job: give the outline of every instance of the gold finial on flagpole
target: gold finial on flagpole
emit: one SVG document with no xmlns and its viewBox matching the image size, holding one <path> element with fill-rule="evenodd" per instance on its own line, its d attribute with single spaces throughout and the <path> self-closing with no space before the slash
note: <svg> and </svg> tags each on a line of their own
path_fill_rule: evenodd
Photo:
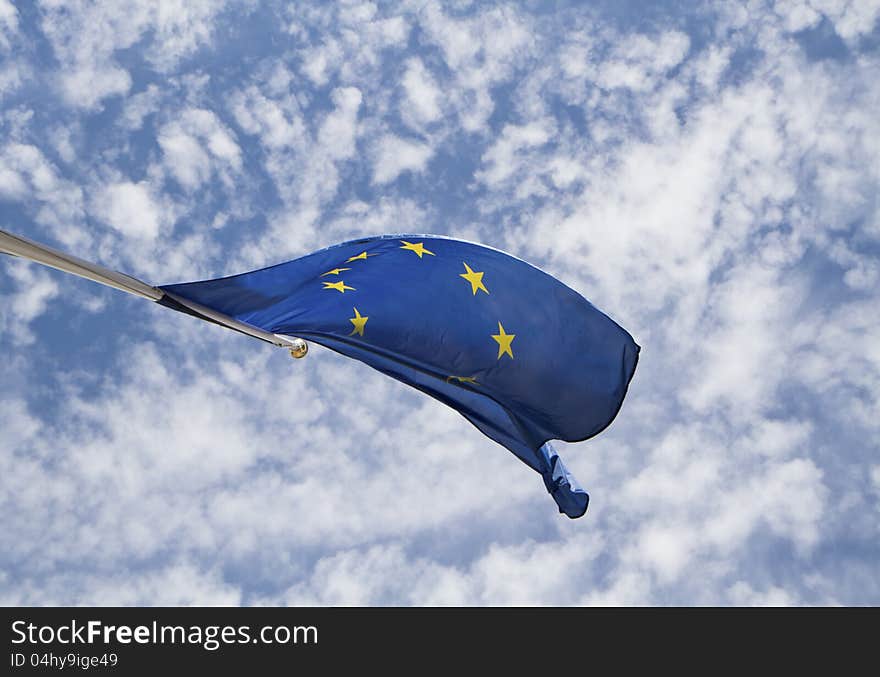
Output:
<svg viewBox="0 0 880 677">
<path fill-rule="evenodd" d="M 305 357 L 308 352 L 308 346 L 307 342 L 300 338 L 293 338 L 289 347 L 289 352 L 292 358 L 299 359 Z"/>
</svg>

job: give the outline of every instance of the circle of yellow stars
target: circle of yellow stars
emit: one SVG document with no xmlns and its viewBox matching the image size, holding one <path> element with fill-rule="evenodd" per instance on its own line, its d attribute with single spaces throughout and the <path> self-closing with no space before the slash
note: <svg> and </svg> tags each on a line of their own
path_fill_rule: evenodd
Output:
<svg viewBox="0 0 880 677">
<path fill-rule="evenodd" d="M 489 335 L 498 345 L 497 360 L 501 360 L 505 355 L 514 360 L 512 345 L 517 334 L 507 333 L 501 321 L 498 321 L 498 333 Z M 483 280 L 485 272 L 473 270 L 467 262 L 463 262 L 465 272 L 458 275 L 469 283 L 474 297 L 480 292 L 491 295 Z M 363 338 L 366 325 L 370 317 L 362 315 L 357 308 L 353 307 L 354 317 L 348 319 L 354 327 L 349 336 L 357 335 Z M 437 255 L 425 247 L 423 242 L 411 242 L 404 240 L 400 240 L 401 244 L 400 249 L 411 251 L 421 259 L 426 255 L 431 256 Z M 341 278 L 334 282 L 322 280 L 323 289 L 337 291 L 343 294 L 347 291 L 356 291 L 356 288 L 348 285 Z M 365 250 L 346 259 L 345 264 L 363 261 L 379 254 L 369 252 Z M 457 382 L 478 385 L 475 377 L 451 375 L 446 379 L 447 383 Z M 321 274 L 320 277 L 333 276 L 338 278 L 344 272 L 353 268 L 340 266 Z"/>
</svg>

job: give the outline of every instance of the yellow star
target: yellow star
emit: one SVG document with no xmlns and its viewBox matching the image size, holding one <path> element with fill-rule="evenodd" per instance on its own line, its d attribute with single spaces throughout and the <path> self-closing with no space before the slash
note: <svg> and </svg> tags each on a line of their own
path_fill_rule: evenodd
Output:
<svg viewBox="0 0 880 677">
<path fill-rule="evenodd" d="M 333 283 L 329 282 L 323 282 L 322 284 L 324 285 L 323 289 L 334 289 L 344 294 L 346 290 L 355 290 L 355 288 L 347 285 L 343 281 L 339 280 L 341 281 Z"/>
<path fill-rule="evenodd" d="M 471 284 L 473 295 L 476 295 L 477 291 L 481 290 L 488 294 L 489 293 L 482 281 L 484 273 L 482 272 L 475 272 L 469 267 L 467 263 L 463 263 L 464 266 L 467 272 L 459 275 Z"/>
<path fill-rule="evenodd" d="M 350 318 L 349 320 L 354 326 L 354 330 L 348 335 L 354 335 L 355 333 L 363 337 L 364 333 L 364 328 L 366 323 L 369 318 L 365 316 L 361 316 L 357 308 L 353 308 L 355 314 L 355 318 Z"/>
<path fill-rule="evenodd" d="M 457 381 L 461 383 L 469 383 L 475 385 L 479 385 L 475 377 L 467 377 L 461 376 L 451 375 L 447 377 L 446 382 L 450 383 L 454 381 Z"/>
<path fill-rule="evenodd" d="M 424 248 L 423 242 L 415 243 L 411 243 L 406 241 L 400 240 L 404 243 L 400 248 L 412 251 L 417 254 L 420 259 L 423 257 L 423 254 L 428 254 L 435 257 L 434 253 Z"/>
<path fill-rule="evenodd" d="M 365 251 L 357 255 L 351 257 L 346 260 L 346 263 L 351 262 L 358 260 L 366 260 L 370 256 L 374 256 L 377 254 L 370 254 Z"/>
<path fill-rule="evenodd" d="M 513 354 L 511 348 L 511 344 L 515 337 L 515 334 L 506 334 L 500 320 L 498 324 L 499 330 L 499 334 L 490 336 L 499 344 L 498 359 L 500 360 L 502 356 L 506 353 L 513 359 Z"/>
<path fill-rule="evenodd" d="M 334 275 L 338 275 L 343 271 L 351 270 L 351 268 L 336 268 L 319 275 L 321 276 Z"/>
</svg>

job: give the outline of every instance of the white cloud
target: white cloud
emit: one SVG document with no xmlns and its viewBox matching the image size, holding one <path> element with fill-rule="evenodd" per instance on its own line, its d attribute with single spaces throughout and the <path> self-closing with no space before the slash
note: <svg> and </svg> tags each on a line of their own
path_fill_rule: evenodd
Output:
<svg viewBox="0 0 880 677">
<path fill-rule="evenodd" d="M 318 561 L 306 579 L 288 589 L 281 597 L 286 605 L 371 605 L 394 604 L 402 600 L 408 604 L 434 606 L 486 604 L 492 605 L 505 604 L 528 605 L 554 603 L 564 604 L 571 601 L 571 591 L 567 586 L 573 572 L 593 566 L 596 553 L 582 547 L 582 543 L 572 542 L 561 548 L 556 544 L 528 542 L 514 545 L 494 545 L 465 568 L 412 555 L 398 543 L 341 551 Z"/>
<path fill-rule="evenodd" d="M 880 278 L 880 261 L 870 255 L 861 254 L 850 248 L 844 241 L 839 241 L 829 248 L 829 255 L 832 260 L 845 267 L 846 271 L 843 276 L 843 281 L 854 290 L 869 291 L 876 289 Z"/>
<path fill-rule="evenodd" d="M 461 519 L 490 519 L 510 506 L 547 500 L 539 483 L 523 482 L 531 473 L 500 448 L 485 456 L 477 473 L 469 462 L 485 440 L 439 403 L 420 399 L 419 430 L 389 429 L 370 404 L 382 398 L 401 412 L 408 409 L 389 396 L 401 388 L 375 372 L 342 360 L 327 351 L 313 351 L 309 364 L 292 363 L 281 351 L 257 350 L 223 331 L 149 305 L 149 312 L 162 313 L 168 345 L 187 345 L 210 339 L 226 347 L 213 368 L 205 371 L 194 360 L 199 352 L 184 351 L 175 367 L 149 343 L 128 347 L 121 381 L 104 381 L 99 399 L 80 396 L 73 386 L 64 399 L 67 415 L 51 436 L 30 426 L 0 444 L 3 493 L 7 500 L 31 507 L 18 513 L 2 536 L 6 557 L 17 558 L 25 553 L 31 540 L 23 535 L 39 533 L 44 541 L 42 571 L 25 574 L 12 599 L 43 603 L 50 598 L 69 601 L 98 591 L 62 589 L 70 561 L 113 572 L 121 561 L 147 561 L 170 548 L 200 559 L 220 553 L 227 563 L 247 561 L 257 543 L 275 543 L 265 559 L 266 574 L 277 577 L 274 587 L 292 585 L 299 573 L 288 558 L 326 547 L 353 548 L 388 535 L 418 532 L 427 523 L 438 525 Z M 331 426 L 321 418 L 328 408 L 320 392 L 333 393 L 340 418 Z M 191 600 L 206 604 L 215 593 L 193 590 Z M 44 453 L 56 454 L 56 463 L 44 466 L 38 459 Z M 90 497 L 87 505 L 75 503 L 81 493 Z M 281 392 L 296 392 L 295 400 L 277 396 Z M 375 469 L 395 466 L 397 471 L 375 473 Z M 430 486 L 431 501 L 425 501 L 426 486 Z M 309 513 L 307 522 L 294 518 Z"/>
<path fill-rule="evenodd" d="M 310 49 L 304 54 L 303 72 L 311 79 L 314 84 L 321 86 L 326 85 L 329 79 L 329 71 L 336 70 L 342 65 L 343 59 L 342 51 L 335 42 L 330 42 Z"/>
<path fill-rule="evenodd" d="M 856 425 L 874 434 L 880 427 L 880 352 L 878 348 L 880 336 L 880 321 L 871 310 L 876 302 L 872 296 L 871 300 L 853 301 L 822 312 L 810 323 L 798 328 L 803 340 L 792 361 L 796 377 L 825 401 L 834 400 L 834 411 L 843 427 Z"/>
<path fill-rule="evenodd" d="M 643 529 L 638 538 L 639 557 L 649 569 L 653 571 L 663 582 L 673 581 L 679 577 L 692 560 L 696 539 L 690 528 L 686 526 L 673 527 L 652 523 Z"/>
<path fill-rule="evenodd" d="M 116 52 L 133 46 L 146 35 L 150 36 L 146 57 L 155 69 L 165 73 L 174 68 L 180 61 L 210 40 L 215 19 L 227 3 L 210 0 L 169 0 L 96 4 L 80 0 L 41 0 L 42 30 L 52 46 L 60 66 L 59 79 L 62 96 L 71 106 L 92 110 L 100 107 L 103 100 L 109 97 L 127 94 L 132 84 L 131 74 L 116 60 Z"/>
<path fill-rule="evenodd" d="M 815 27 L 823 17 L 829 20 L 838 34 L 845 40 L 851 42 L 863 35 L 868 34 L 872 31 L 880 15 L 880 2 L 876 0 L 775 0 L 773 7 L 776 13 L 782 18 L 786 30 L 795 32 Z"/>
<path fill-rule="evenodd" d="M 358 144 L 361 133 L 360 116 L 365 102 L 361 90 L 355 87 L 338 87 L 329 92 L 333 107 L 329 110 L 307 116 L 302 111 L 303 99 L 289 89 L 290 73 L 274 65 L 268 77 L 255 78 L 255 83 L 234 93 L 231 99 L 231 108 L 237 122 L 247 134 L 256 134 L 262 150 L 261 162 L 283 204 L 278 212 L 269 215 L 270 229 L 259 242 L 252 242 L 243 250 L 239 265 L 246 267 L 264 265 L 285 255 L 291 256 L 304 253 L 314 243 L 316 220 L 323 205 L 334 198 L 340 185 L 341 175 L 348 163 L 358 161 Z"/>
<path fill-rule="evenodd" d="M 408 61 L 402 81 L 405 94 L 405 100 L 401 102 L 401 112 L 405 119 L 413 119 L 415 126 L 436 121 L 441 117 L 441 93 L 435 83 L 433 78 L 419 58 Z"/>
<path fill-rule="evenodd" d="M 62 575 L 44 583 L 45 587 L 39 587 L 29 581 L 14 592 L 0 593 L 0 601 L 7 605 L 63 605 L 75 598 L 88 599 L 93 606 L 233 606 L 241 603 L 241 592 L 223 580 L 219 571 L 206 571 L 192 563 L 182 562 L 143 572 L 127 571 L 123 573 L 109 571 L 83 576 Z"/>
<path fill-rule="evenodd" d="M 28 73 L 27 67 L 19 61 L 9 60 L 4 65 L 3 71 L 0 71 L 0 100 L 8 94 L 13 92 L 27 79 Z"/>
<path fill-rule="evenodd" d="M 3 305 L 0 309 L 0 333 L 8 332 L 14 342 L 23 345 L 33 344 L 36 339 L 29 324 L 45 313 L 49 307 L 51 301 L 59 295 L 59 288 L 51 274 L 32 263 L 14 260 L 3 256 L 4 271 L 13 279 L 16 288 L 13 293 L 5 297 Z M 29 416 L 24 416 L 19 423 L 10 424 L 13 442 L 16 438 L 15 429 L 29 429 L 33 435 L 37 432 Z M 21 413 L 20 407 L 12 411 Z"/>
<path fill-rule="evenodd" d="M 63 98 L 72 105 L 90 109 L 97 107 L 102 99 L 127 92 L 131 84 L 131 76 L 114 61 L 113 56 L 114 49 L 129 47 L 138 40 L 147 21 L 146 6 L 136 3 L 113 12 L 112 7 L 90 6 L 85 3 L 63 3 L 54 1 L 43 3 L 42 30 L 53 46 L 57 59 L 63 66 L 60 76 L 60 85 Z"/>
<path fill-rule="evenodd" d="M 136 183 L 128 181 L 109 184 L 99 189 L 92 198 L 91 211 L 110 226 L 125 236 L 149 241 L 157 238 L 166 220 L 160 207 L 152 195 L 150 185 L 144 182 Z"/>
<path fill-rule="evenodd" d="M 405 230 L 417 230 L 419 224 L 430 223 L 429 213 L 415 199 L 396 199 L 384 198 L 380 202 L 370 204 L 359 201 L 349 202 L 338 211 L 333 219 L 322 223 L 321 236 L 327 241 L 341 241 L 351 238 Z"/>
<path fill-rule="evenodd" d="M 878 494 L 880 494 L 880 464 L 873 466 L 871 470 L 871 479 Z"/>
<path fill-rule="evenodd" d="M 732 604 L 738 606 L 792 606 L 795 602 L 795 598 L 788 594 L 784 589 L 774 586 L 764 591 L 757 591 L 745 581 L 739 581 L 728 589 L 727 593 Z"/>
<path fill-rule="evenodd" d="M 715 320 L 717 328 L 706 332 L 695 356 L 700 371 L 694 371 L 691 383 L 682 394 L 683 400 L 700 412 L 722 403 L 752 410 L 768 406 L 780 379 L 772 374 L 783 374 L 791 352 L 779 351 L 779 342 L 783 341 L 789 327 L 795 322 L 806 293 L 798 279 L 783 281 L 776 272 L 760 266 L 742 265 L 731 279 L 715 286 L 706 309 L 708 315 Z"/>
<path fill-rule="evenodd" d="M 17 33 L 18 29 L 18 13 L 14 5 L 8 0 L 0 0 L 0 50 L 7 50 L 10 46 L 10 42 L 9 38 Z"/>
<path fill-rule="evenodd" d="M 607 89 L 619 87 L 627 88 L 637 91 L 644 91 L 657 85 L 659 77 L 681 62 L 688 50 L 690 42 L 686 34 L 675 31 L 664 33 L 656 40 L 644 35 L 634 35 L 622 41 L 615 46 L 611 58 L 601 64 L 601 67 L 595 68 L 592 75 L 598 85 Z"/>
<path fill-rule="evenodd" d="M 460 124 L 466 132 L 484 131 L 495 106 L 490 89 L 508 80 L 519 63 L 523 61 L 533 48 L 533 39 L 528 22 L 511 7 L 479 8 L 475 15 L 465 18 L 454 18 L 446 15 L 438 3 L 429 1 L 419 12 L 419 22 L 426 40 L 438 46 L 452 75 L 452 80 L 444 83 L 444 92 L 451 107 L 457 112 Z M 503 34 L 504 40 L 498 39 Z"/>
<path fill-rule="evenodd" d="M 356 149 L 357 123 L 358 113 L 363 99 L 361 93 L 357 88 L 350 87 L 333 90 L 332 99 L 336 108 L 326 116 L 318 133 L 317 141 L 333 160 L 339 160 L 351 158 L 354 154 Z"/>
<path fill-rule="evenodd" d="M 25 402 L 20 399 L 4 398 L 0 407 L 0 419 L 4 433 L 4 437 L 12 447 L 18 446 L 39 432 L 40 420 L 32 416 L 28 410 Z"/>
<path fill-rule="evenodd" d="M 216 173 L 228 185 L 232 182 L 232 176 L 242 168 L 241 151 L 231 131 L 209 110 L 191 108 L 184 111 L 175 119 L 163 125 L 158 134 L 158 143 L 162 150 L 165 169 L 182 187 L 191 191 L 200 187 Z"/>
<path fill-rule="evenodd" d="M 273 150 L 293 147 L 304 142 L 305 126 L 301 116 L 298 103 L 293 97 L 285 97 L 280 101 L 268 98 L 252 85 L 245 91 L 236 92 L 232 99 L 232 108 L 236 121 L 247 133 L 258 135 L 261 144 L 265 147 Z"/>
<path fill-rule="evenodd" d="M 373 183 L 382 185 L 394 181 L 404 172 L 422 172 L 433 154 L 433 150 L 428 146 L 424 144 L 407 140 L 387 133 L 379 140 L 376 153 L 376 158 L 373 170 Z"/>
<path fill-rule="evenodd" d="M 12 142 L 0 149 L 0 199 L 22 202 L 34 215 L 35 222 L 50 228 L 57 239 L 66 244 L 81 246 L 89 240 L 82 229 L 84 213 L 82 189 L 76 184 L 61 177 L 57 169 L 35 145 Z"/>
<path fill-rule="evenodd" d="M 70 127 L 59 127 L 51 131 L 51 141 L 55 150 L 64 162 L 70 164 L 76 159 L 76 151 L 74 146 L 73 131 Z"/>
<path fill-rule="evenodd" d="M 553 124 L 546 121 L 537 121 L 529 124 L 520 126 L 508 125 L 504 127 L 500 136 L 495 142 L 493 146 L 484 153 L 482 161 L 486 168 L 478 173 L 477 177 L 482 181 L 491 185 L 499 184 L 507 179 L 516 171 L 517 165 L 515 161 L 517 155 L 524 151 L 542 146 L 551 140 L 554 129 Z"/>
<path fill-rule="evenodd" d="M 121 122 L 125 128 L 132 131 L 141 129 L 145 118 L 149 115 L 158 111 L 161 99 L 161 94 L 159 88 L 155 85 L 151 84 L 143 91 L 128 97 L 125 102 Z"/>
<path fill-rule="evenodd" d="M 154 38 L 147 57 L 158 70 L 166 72 L 174 68 L 179 62 L 202 46 L 210 44 L 217 16 L 227 8 L 227 0 L 159 0 L 159 2 L 144 3 L 152 12 L 150 20 Z"/>
<path fill-rule="evenodd" d="M 387 600 L 403 598 L 411 600 L 418 595 L 418 589 L 427 584 L 433 586 L 442 575 L 442 568 L 430 562 L 411 563 L 399 546 L 375 546 L 364 551 L 356 550 L 340 552 L 317 562 L 313 573 L 309 580 L 292 587 L 285 595 L 285 602 L 294 605 L 360 605 L 381 604 Z"/>
<path fill-rule="evenodd" d="M 313 84 L 323 87 L 338 82 L 344 84 L 355 84 L 375 91 L 377 83 L 371 81 L 376 67 L 385 55 L 383 50 L 394 50 L 405 46 L 410 28 L 408 21 L 396 12 L 397 8 L 391 5 L 380 8 L 372 3 L 355 3 L 327 6 L 314 10 L 309 18 L 322 26 L 319 38 L 312 40 L 308 30 L 304 30 L 299 22 L 303 17 L 299 8 L 292 6 L 286 10 L 292 20 L 287 30 L 308 45 L 298 51 L 302 63 L 302 71 Z"/>
</svg>

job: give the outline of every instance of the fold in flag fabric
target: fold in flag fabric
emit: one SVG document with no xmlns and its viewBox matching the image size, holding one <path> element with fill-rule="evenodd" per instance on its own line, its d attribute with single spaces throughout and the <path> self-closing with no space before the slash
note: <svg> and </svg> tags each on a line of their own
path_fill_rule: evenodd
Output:
<svg viewBox="0 0 880 677">
<path fill-rule="evenodd" d="M 576 483 L 549 442 L 554 439 L 574 442 L 593 437 L 609 425 L 619 411 L 637 364 L 639 347 L 628 333 L 579 294 L 536 267 L 501 251 L 456 239 L 423 235 L 385 235 L 338 244 L 292 261 L 225 278 L 165 286 L 161 289 L 272 333 L 299 336 L 356 359 L 447 404 L 542 475 L 547 488 L 562 512 L 574 519 L 585 514 L 589 495 Z M 173 298 L 163 302 L 175 308 Z"/>
</svg>

